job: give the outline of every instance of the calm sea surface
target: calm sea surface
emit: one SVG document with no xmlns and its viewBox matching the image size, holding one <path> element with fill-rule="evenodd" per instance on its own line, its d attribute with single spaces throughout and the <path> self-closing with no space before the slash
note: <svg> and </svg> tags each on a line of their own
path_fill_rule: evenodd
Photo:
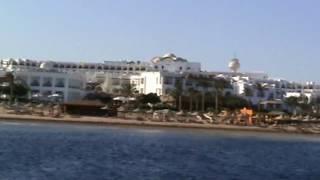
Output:
<svg viewBox="0 0 320 180">
<path fill-rule="evenodd" d="M 245 180 L 252 179 L 257 180 L 296 179 L 309 179 L 320 180 L 320 136 L 314 136 L 233 132 L 200 130 L 121 127 L 113 127 L 82 125 L 53 124 L 7 122 L 0 122 L 0 180 L 37 179 L 41 180 L 50 179 L 64 180 L 73 179 L 87 180 L 102 179 L 150 179 L 154 180 L 161 179 L 185 180 L 190 179 L 241 179 Z"/>
</svg>

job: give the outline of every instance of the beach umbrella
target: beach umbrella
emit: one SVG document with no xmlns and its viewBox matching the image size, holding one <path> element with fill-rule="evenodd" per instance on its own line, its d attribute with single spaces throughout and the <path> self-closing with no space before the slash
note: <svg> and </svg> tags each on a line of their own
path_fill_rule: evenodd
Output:
<svg viewBox="0 0 320 180">
<path fill-rule="evenodd" d="M 182 111 L 180 111 L 175 114 L 177 115 L 183 115 L 185 113 Z"/>
<path fill-rule="evenodd" d="M 142 110 L 138 108 L 137 108 L 132 111 L 134 112 L 140 112 Z"/>
<path fill-rule="evenodd" d="M 122 111 L 126 111 L 126 108 L 122 106 L 121 106 L 116 110 L 120 112 Z"/>
<path fill-rule="evenodd" d="M 137 99 L 134 97 L 130 97 L 126 98 L 128 101 L 135 101 Z"/>
<path fill-rule="evenodd" d="M 118 97 L 113 98 L 113 100 L 124 101 L 126 98 L 122 96 L 118 96 Z"/>
<path fill-rule="evenodd" d="M 44 107 L 44 103 L 43 105 L 42 103 L 36 106 L 38 108 L 43 108 Z"/>
<path fill-rule="evenodd" d="M 52 94 L 48 96 L 50 98 L 61 97 L 61 95 L 56 93 L 54 94 Z"/>
<path fill-rule="evenodd" d="M 32 107 L 32 104 L 30 103 L 28 103 L 23 106 L 25 107 Z"/>
<path fill-rule="evenodd" d="M 107 105 L 104 106 L 99 109 L 105 110 L 109 109 L 109 106 Z"/>
</svg>

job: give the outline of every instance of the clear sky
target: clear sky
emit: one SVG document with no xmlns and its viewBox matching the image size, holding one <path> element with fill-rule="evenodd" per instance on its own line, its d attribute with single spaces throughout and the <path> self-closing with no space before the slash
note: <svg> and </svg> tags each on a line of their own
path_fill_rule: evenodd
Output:
<svg viewBox="0 0 320 180">
<path fill-rule="evenodd" d="M 235 52 L 240 61 L 242 71 L 263 71 L 268 73 L 273 77 L 285 78 L 291 80 L 303 81 L 307 80 L 320 81 L 320 0 L 314 0 L 174 0 L 0 0 L 0 57 L 47 59 L 62 61 L 95 61 L 128 59 L 148 61 L 154 56 L 161 55 L 168 52 L 172 52 L 191 61 L 200 61 L 204 70 L 227 70 L 227 64 Z"/>
</svg>

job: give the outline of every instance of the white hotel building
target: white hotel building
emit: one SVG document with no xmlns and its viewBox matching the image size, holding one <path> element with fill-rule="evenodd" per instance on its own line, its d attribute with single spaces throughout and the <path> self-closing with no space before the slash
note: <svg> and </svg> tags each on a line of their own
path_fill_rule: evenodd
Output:
<svg viewBox="0 0 320 180">
<path fill-rule="evenodd" d="M 320 86 L 313 83 L 309 83 L 305 85 L 282 80 L 270 79 L 266 73 L 244 73 L 238 72 L 240 64 L 238 59 L 232 59 L 229 65 L 231 72 L 207 72 L 201 70 L 201 64 L 197 62 L 190 62 L 185 59 L 170 53 L 165 55 L 152 58 L 151 62 L 131 61 L 105 61 L 102 63 L 90 63 L 82 62 L 78 63 L 72 62 L 38 61 L 23 59 L 4 59 L 0 60 L 0 67 L 3 72 L 8 71 L 14 72 L 17 78 L 25 81 L 31 89 L 32 94 L 39 93 L 45 96 L 56 93 L 60 94 L 64 97 L 64 101 L 70 101 L 80 99 L 87 93 L 86 88 L 86 83 L 93 83 L 100 84 L 100 86 L 105 92 L 115 94 L 119 93 L 122 85 L 130 83 L 135 84 L 136 88 L 139 92 L 144 94 L 153 93 L 160 95 L 165 95 L 175 88 L 175 81 L 183 79 L 183 89 L 194 88 L 198 86 L 184 77 L 189 74 L 203 76 L 211 76 L 223 78 L 231 82 L 233 89 L 226 89 L 226 92 L 242 96 L 249 100 L 254 104 L 258 103 L 262 100 L 279 99 L 290 96 L 307 96 L 309 101 L 320 96 Z M 264 90 L 263 97 L 260 96 L 257 87 L 257 83 L 261 84 Z M 245 92 L 248 88 L 252 91 L 252 95 L 247 96 Z"/>
<path fill-rule="evenodd" d="M 84 93 L 85 81 L 85 77 L 82 73 L 76 72 L 60 72 L 52 68 L 52 64 L 49 62 L 45 63 L 41 63 L 39 67 L 35 67 L 27 68 L 11 65 L 7 66 L 2 66 L 1 70 L 5 75 L 5 72 L 13 72 L 16 79 L 25 82 L 31 90 L 29 97 L 37 94 L 43 97 L 47 97 L 53 94 L 59 94 L 62 98 L 64 102 L 80 99 L 84 96 L 85 92 Z"/>
</svg>

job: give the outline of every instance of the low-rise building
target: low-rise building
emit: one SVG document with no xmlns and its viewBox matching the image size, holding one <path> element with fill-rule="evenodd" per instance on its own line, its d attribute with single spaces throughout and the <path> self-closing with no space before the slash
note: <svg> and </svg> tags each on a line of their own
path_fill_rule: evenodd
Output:
<svg viewBox="0 0 320 180">
<path fill-rule="evenodd" d="M 25 69 L 25 68 L 10 66 L 1 70 L 4 72 L 12 72 L 16 80 L 23 81 L 29 87 L 31 91 L 30 90 L 29 98 L 35 95 L 43 97 L 47 97 L 54 94 L 58 94 L 62 99 L 65 102 L 80 99 L 84 96 L 85 78 L 82 73 L 76 72 L 60 72 L 53 69 L 51 63 L 42 63 L 39 68 Z"/>
</svg>

